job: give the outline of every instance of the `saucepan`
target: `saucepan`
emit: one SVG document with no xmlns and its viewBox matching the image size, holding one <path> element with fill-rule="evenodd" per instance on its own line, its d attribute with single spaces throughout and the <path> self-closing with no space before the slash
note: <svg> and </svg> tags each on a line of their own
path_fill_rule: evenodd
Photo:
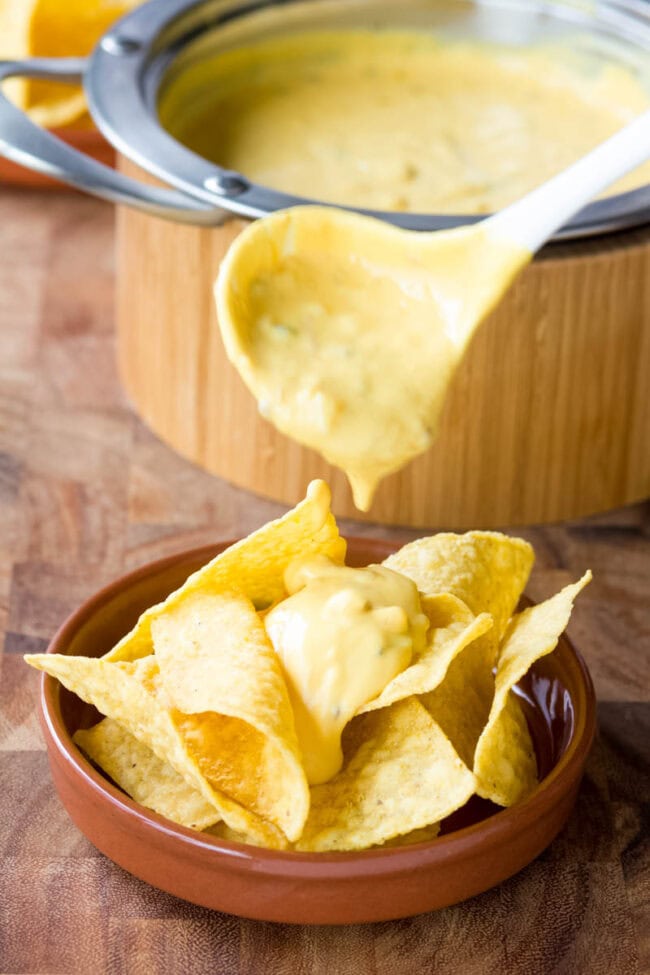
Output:
<svg viewBox="0 0 650 975">
<path fill-rule="evenodd" d="M 160 97 L 197 64 L 227 50 L 278 33 L 337 27 L 404 27 L 432 30 L 444 38 L 467 38 L 518 47 L 577 36 L 593 56 L 642 72 L 650 54 L 650 7 L 639 0 L 607 0 L 591 5 L 565 0 L 365 0 L 152 0 L 123 17 L 104 35 L 89 58 L 36 59 L 0 62 L 0 79 L 23 76 L 83 84 L 93 121 L 120 154 L 118 171 L 86 157 L 37 127 L 5 98 L 0 96 L 0 154 L 118 205 L 117 350 L 124 383 L 145 421 L 182 454 L 237 484 L 290 503 L 302 494 L 308 478 L 322 475 L 331 479 L 338 514 L 354 514 L 345 481 L 321 460 L 268 427 L 227 361 L 218 337 L 210 288 L 227 245 L 249 220 L 309 200 L 267 187 L 197 155 L 172 136 L 159 120 Z M 650 487 L 646 413 L 642 393 L 650 379 L 650 340 L 644 320 L 644 279 L 650 270 L 650 185 L 594 201 L 564 226 L 477 338 L 452 390 L 437 445 L 405 471 L 386 480 L 369 518 L 412 525 L 484 526 L 554 519 L 598 510 L 644 496 Z M 473 222 L 486 215 L 361 211 L 399 226 L 424 231 Z"/>
</svg>

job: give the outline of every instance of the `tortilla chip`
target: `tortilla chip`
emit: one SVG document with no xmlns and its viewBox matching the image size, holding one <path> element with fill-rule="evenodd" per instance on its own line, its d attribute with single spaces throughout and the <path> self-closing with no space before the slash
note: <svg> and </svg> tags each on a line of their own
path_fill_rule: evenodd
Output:
<svg viewBox="0 0 650 975">
<path fill-rule="evenodd" d="M 475 616 L 461 600 L 450 594 L 440 594 L 435 596 L 423 596 L 421 600 L 422 608 L 430 620 L 430 627 L 427 633 L 427 644 L 424 651 L 415 658 L 411 665 L 390 681 L 379 695 L 359 709 L 358 714 L 389 706 L 395 702 L 414 695 L 422 695 L 435 689 L 443 680 L 451 663 L 462 650 L 492 627 L 492 617 L 485 613 Z"/>
<path fill-rule="evenodd" d="M 288 692 L 279 662 L 260 619 L 249 599 L 237 593 L 207 594 L 196 591 L 152 621 L 152 636 L 162 681 L 173 707 L 184 714 L 174 718 L 207 778 L 214 785 L 283 830 L 291 841 L 299 836 L 309 810 L 309 790 L 302 764 Z"/>
<path fill-rule="evenodd" d="M 266 608 L 287 595 L 284 585 L 284 572 L 291 561 L 300 556 L 311 554 L 322 554 L 341 564 L 345 559 L 346 544 L 339 534 L 335 520 L 329 509 L 331 493 L 324 481 L 317 480 L 310 482 L 305 499 L 281 518 L 267 524 L 218 555 L 209 563 L 191 575 L 181 587 L 160 603 L 144 612 L 135 626 L 103 659 L 108 661 L 133 660 L 151 653 L 153 649 L 151 633 L 152 621 L 177 606 L 190 595 L 199 592 L 217 593 L 226 590 L 236 590 L 246 595 L 258 609 Z"/>
<path fill-rule="evenodd" d="M 423 594 L 450 593 L 462 600 L 475 615 L 484 612 L 490 614 L 494 619 L 493 635 L 496 642 L 500 639 L 526 585 L 534 560 L 533 548 L 525 541 L 495 532 L 472 531 L 464 534 L 443 533 L 415 540 L 387 558 L 383 564 L 412 578 Z"/>
<path fill-rule="evenodd" d="M 538 769 L 534 747 L 526 719 L 519 698 L 512 690 L 505 698 L 503 706 L 493 724 L 488 722 L 485 731 L 490 727 L 490 732 L 479 740 L 476 752 L 477 793 L 499 805 L 508 806 L 528 795 L 538 783 Z"/>
<path fill-rule="evenodd" d="M 262 844 L 249 834 L 238 832 L 228 827 L 226 823 L 222 821 L 202 831 L 208 835 L 213 836 L 219 839 L 223 839 L 248 845 L 261 846 Z"/>
<path fill-rule="evenodd" d="M 343 770 L 329 782 L 311 788 L 311 810 L 303 833 L 296 845 L 297 850 L 314 851 L 363 849 L 436 823 L 463 805 L 475 790 L 474 776 L 462 762 L 447 739 L 416 698 L 409 698 L 392 706 L 353 719 L 346 732 L 345 749 L 347 760 Z"/>
<path fill-rule="evenodd" d="M 424 842 L 428 842 L 436 838 L 440 832 L 440 823 L 436 823 L 393 838 L 381 844 L 377 844 L 374 848 L 377 849 L 402 847 Z"/>
<path fill-rule="evenodd" d="M 102 714 L 113 719 L 156 754 L 164 762 L 169 764 L 214 807 L 223 819 L 234 829 L 256 835 L 262 843 L 279 848 L 287 845 L 282 832 L 212 786 L 200 769 L 199 763 L 189 749 L 162 696 L 157 693 L 160 683 L 158 666 L 153 656 L 132 662 L 111 663 L 102 659 L 49 654 L 25 656 L 26 662 L 58 679 L 62 684 L 83 700 L 94 705 Z"/>
<path fill-rule="evenodd" d="M 476 746 L 487 721 L 494 694 L 493 668 L 497 660 L 500 639 L 525 587 L 534 559 L 532 547 L 526 541 L 494 532 L 473 531 L 463 534 L 443 533 L 409 543 L 385 561 L 386 565 L 409 576 L 423 593 L 448 592 L 461 599 L 474 614 L 489 613 L 494 621 L 492 628 L 464 648 L 451 662 L 443 681 L 431 692 L 422 698 L 422 702 L 450 740 L 464 762 L 472 768 Z"/>
<path fill-rule="evenodd" d="M 98 766 L 125 792 L 137 802 L 172 821 L 187 827 L 202 830 L 220 821 L 220 816 L 213 804 L 207 802 L 198 790 L 193 787 L 166 762 L 162 761 L 153 751 L 110 718 L 105 718 L 92 728 L 75 732 L 73 739 L 90 760 Z"/>
<path fill-rule="evenodd" d="M 451 662 L 441 683 L 432 691 L 420 697 L 421 702 L 446 735 L 465 764 L 472 769 L 477 744 L 488 719 L 494 694 L 494 679 L 492 665 L 493 652 L 489 632 L 468 644 Z"/>
<path fill-rule="evenodd" d="M 530 792 L 537 782 L 537 772 L 531 740 L 521 708 L 512 689 L 537 660 L 553 651 L 570 618 L 574 599 L 591 579 L 591 573 L 587 572 L 579 581 L 566 587 L 553 597 L 516 615 L 511 621 L 503 639 L 497 669 L 494 698 L 487 724 L 480 738 L 476 750 L 474 768 L 477 779 L 477 790 L 480 795 L 504 806 L 512 805 Z"/>
<path fill-rule="evenodd" d="M 440 834 L 440 823 L 436 823 L 393 838 L 381 844 L 377 844 L 369 849 L 379 849 L 401 847 L 434 840 Z M 209 835 L 235 842 L 257 845 L 249 835 L 237 833 L 230 828 L 222 821 L 207 828 L 204 832 Z"/>
</svg>

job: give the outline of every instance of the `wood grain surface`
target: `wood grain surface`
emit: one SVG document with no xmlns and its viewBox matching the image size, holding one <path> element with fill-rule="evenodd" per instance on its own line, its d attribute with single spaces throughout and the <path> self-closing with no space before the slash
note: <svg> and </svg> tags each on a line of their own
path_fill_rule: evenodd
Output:
<svg viewBox="0 0 650 975">
<path fill-rule="evenodd" d="M 0 623 L 4 632 L 0 696 L 0 971 L 4 975 L 195 973 L 199 975 L 389 975 L 393 973 L 633 975 L 650 972 L 650 852 L 648 844 L 650 704 L 650 629 L 648 507 L 639 505 L 593 519 L 522 531 L 537 549 L 537 563 L 528 593 L 541 599 L 591 566 L 595 579 L 578 604 L 569 631 L 590 665 L 599 698 L 600 733 L 569 827 L 538 860 L 504 885 L 455 908 L 398 922 L 345 928 L 314 929 L 244 921 L 192 906 L 142 884 L 99 854 L 69 821 L 52 789 L 37 719 L 38 676 L 21 662 L 23 652 L 43 650 L 65 616 L 103 583 L 151 558 L 251 530 L 283 508 L 230 486 L 175 455 L 139 422 L 119 387 L 115 368 L 113 318 L 113 214 L 107 206 L 67 193 L 49 194 L 0 188 Z M 406 540 L 415 533 L 347 523 L 347 531 Z"/>
</svg>

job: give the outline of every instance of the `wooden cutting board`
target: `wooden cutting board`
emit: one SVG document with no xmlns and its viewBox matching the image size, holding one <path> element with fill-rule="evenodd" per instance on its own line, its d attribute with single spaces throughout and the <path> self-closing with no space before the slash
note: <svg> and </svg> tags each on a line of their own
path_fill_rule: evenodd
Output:
<svg viewBox="0 0 650 975">
<path fill-rule="evenodd" d="M 650 800 L 649 525 L 648 506 L 639 505 L 595 519 L 523 531 L 539 556 L 528 593 L 540 600 L 591 566 L 595 580 L 577 604 L 569 632 L 591 668 L 600 702 L 600 733 L 570 826 L 536 862 L 497 889 L 451 909 L 398 922 L 343 928 L 313 929 L 245 921 L 188 905 L 133 878 L 98 853 L 69 821 L 52 789 L 37 718 L 38 676 L 21 661 L 21 653 L 42 650 L 64 617 L 95 589 L 127 569 L 173 551 L 248 532 L 283 509 L 234 488 L 179 458 L 140 423 L 121 392 L 114 367 L 112 217 L 110 208 L 73 194 L 46 193 L 0 189 L 0 622 L 4 635 L 0 696 L 0 974 L 69 975 L 176 973 L 199 975 L 390 975 L 394 973 L 636 975 L 650 972 L 650 851 L 643 816 Z M 349 523 L 345 530 L 407 541 L 416 533 Z"/>
</svg>

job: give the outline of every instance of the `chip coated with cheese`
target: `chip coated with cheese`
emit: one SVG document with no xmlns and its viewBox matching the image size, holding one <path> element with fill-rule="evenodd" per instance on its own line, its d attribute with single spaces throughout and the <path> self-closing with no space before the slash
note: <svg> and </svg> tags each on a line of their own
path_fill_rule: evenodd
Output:
<svg viewBox="0 0 650 975">
<path fill-rule="evenodd" d="M 258 609 L 266 608 L 285 596 L 284 571 L 293 559 L 310 552 L 324 555 L 341 564 L 344 560 L 346 548 L 330 509 L 331 490 L 322 480 L 310 482 L 305 499 L 281 518 L 268 523 L 257 531 L 228 548 L 188 578 L 184 584 L 163 602 L 145 611 L 133 629 L 105 656 L 105 660 L 132 660 L 153 652 L 151 629 L 153 620 L 177 606 L 193 593 L 208 591 L 238 590 L 248 597 Z"/>
<path fill-rule="evenodd" d="M 358 713 L 364 713 L 386 707 L 400 700 L 415 695 L 423 696 L 435 690 L 445 679 L 450 667 L 458 656 L 469 647 L 475 646 L 480 642 L 480 638 L 492 628 L 493 623 L 491 615 L 485 612 L 475 616 L 463 602 L 449 592 L 434 596 L 421 595 L 421 605 L 429 621 L 429 628 L 424 649 L 413 657 L 411 665 L 386 684 L 381 693 L 359 709 Z"/>
<path fill-rule="evenodd" d="M 417 590 L 411 580 L 382 566 L 374 565 L 363 568 L 340 567 L 321 555 L 298 560 L 290 564 L 285 574 L 285 583 L 289 596 L 269 612 L 265 619 L 266 630 L 283 665 L 295 714 L 297 731 L 309 784 L 326 782 L 340 769 L 343 759 L 340 742 L 343 729 L 358 709 L 382 691 L 391 680 L 408 666 L 414 654 L 419 655 L 424 648 L 428 620 L 421 609 Z"/>
</svg>

